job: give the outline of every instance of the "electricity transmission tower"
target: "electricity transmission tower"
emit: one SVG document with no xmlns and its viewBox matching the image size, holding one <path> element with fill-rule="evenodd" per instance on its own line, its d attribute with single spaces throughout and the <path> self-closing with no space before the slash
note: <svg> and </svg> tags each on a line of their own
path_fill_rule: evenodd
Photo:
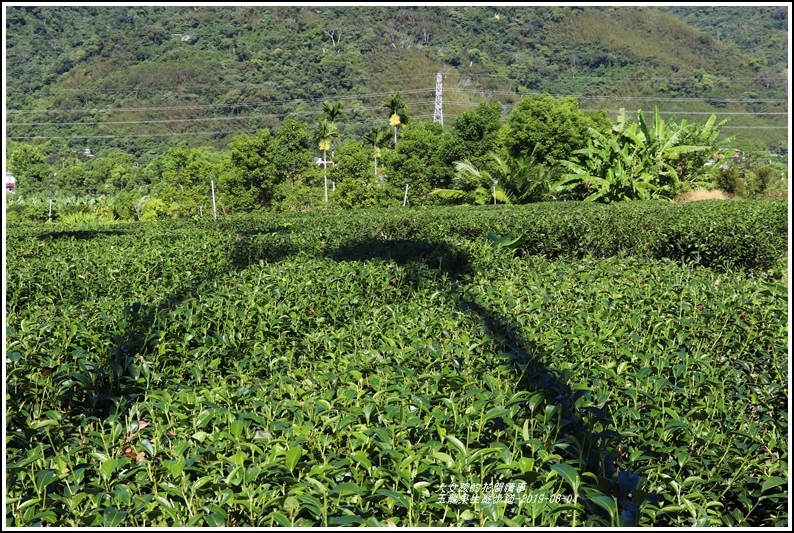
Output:
<svg viewBox="0 0 794 533">
<path fill-rule="evenodd" d="M 435 107 L 433 119 L 434 122 L 439 122 L 443 126 L 442 94 L 442 73 L 438 72 L 436 77 L 435 100 Z"/>
</svg>

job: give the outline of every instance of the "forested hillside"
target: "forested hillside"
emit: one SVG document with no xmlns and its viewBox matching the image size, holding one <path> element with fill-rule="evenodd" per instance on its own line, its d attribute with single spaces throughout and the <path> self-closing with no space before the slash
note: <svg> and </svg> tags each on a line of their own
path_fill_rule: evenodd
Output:
<svg viewBox="0 0 794 533">
<path fill-rule="evenodd" d="M 582 109 L 605 109 L 614 117 L 619 108 L 651 110 L 657 104 L 665 118 L 700 119 L 715 111 L 731 121 L 723 133 L 738 134 L 738 147 L 782 152 L 787 147 L 787 74 L 783 60 L 787 46 L 787 11 L 783 8 L 714 8 L 559 7 L 204 7 L 19 6 L 6 8 L 7 98 L 7 136 L 15 142 L 34 142 L 63 157 L 88 145 L 95 151 L 115 146 L 138 157 L 161 152 L 164 144 L 227 146 L 234 133 L 276 128 L 286 116 L 312 123 L 322 114 L 321 100 L 341 101 L 346 120 L 340 123 L 341 139 L 355 137 L 389 120 L 379 105 L 389 93 L 403 92 L 412 120 L 430 120 L 433 115 L 436 72 L 443 72 L 444 117 L 449 124 L 457 115 L 491 98 L 501 102 L 505 114 L 520 96 L 538 92 L 576 96 Z M 709 18 L 720 24 L 716 36 L 709 28 Z"/>
<path fill-rule="evenodd" d="M 751 64 L 762 69 L 769 69 L 765 74 L 773 76 L 788 67 L 788 7 L 782 5 L 772 6 L 676 6 L 659 7 L 662 11 L 672 14 L 694 27 L 750 57 Z"/>
</svg>

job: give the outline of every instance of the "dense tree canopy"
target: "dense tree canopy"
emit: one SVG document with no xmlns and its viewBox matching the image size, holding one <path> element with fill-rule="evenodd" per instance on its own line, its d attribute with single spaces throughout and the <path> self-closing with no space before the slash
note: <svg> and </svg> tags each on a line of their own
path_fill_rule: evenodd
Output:
<svg viewBox="0 0 794 533">
<path fill-rule="evenodd" d="M 479 105 L 472 111 L 464 112 L 457 116 L 441 148 L 440 155 L 445 163 L 450 165 L 459 160 L 468 159 L 478 166 L 486 163 L 485 155 L 490 151 L 497 149 L 500 141 L 500 131 L 503 127 L 501 105 L 499 101 L 494 100 Z"/>
<path fill-rule="evenodd" d="M 405 129 L 402 137 L 394 150 L 385 153 L 383 160 L 386 178 L 398 197 L 402 198 L 402 192 L 405 185 L 409 185 L 412 202 L 422 204 L 433 200 L 426 196 L 432 189 L 445 186 L 451 178 L 453 169 L 444 163 L 440 153 L 446 137 L 440 124 L 436 122 L 411 122 Z"/>
<path fill-rule="evenodd" d="M 236 135 L 227 148 L 171 146 L 144 163 L 117 147 L 95 155 L 86 152 L 58 162 L 47 158 L 36 144 L 12 143 L 8 168 L 18 176 L 19 188 L 12 199 L 22 203 L 55 194 L 76 199 L 75 213 L 91 210 L 104 216 L 147 221 L 164 217 L 209 216 L 214 185 L 216 207 L 221 214 L 266 209 L 299 210 L 318 208 L 350 208 L 395 205 L 425 205 L 446 203 L 524 203 L 559 199 L 610 201 L 650 198 L 669 199 L 692 188 L 721 186 L 742 197 L 784 190 L 788 180 L 781 168 L 756 159 L 756 166 L 729 171 L 740 162 L 720 135 L 725 120 L 718 123 L 713 115 L 705 123 L 664 121 L 656 108 L 652 120 L 638 112 L 636 120 L 623 110 L 614 124 L 602 113 L 583 113 L 572 98 L 544 95 L 526 96 L 504 117 L 501 102 L 491 101 L 457 116 L 446 131 L 438 121 L 414 120 L 406 125 L 396 146 L 388 129 L 375 127 L 356 138 L 343 140 L 336 147 L 326 169 L 316 163 L 319 152 L 326 158 L 339 129 L 325 115 L 314 129 L 295 117 L 284 120 L 274 132 L 266 128 Z M 41 221 L 41 210 L 32 209 L 27 218 Z M 59 209 L 73 209 L 59 200 Z"/>
<path fill-rule="evenodd" d="M 38 147 L 25 144 L 21 144 L 9 153 L 8 168 L 16 178 L 17 182 L 17 190 L 21 193 L 33 193 L 43 191 L 48 184 L 52 183 L 53 172 L 48 167 L 44 156 Z"/>
<path fill-rule="evenodd" d="M 231 145 L 231 162 L 233 171 L 227 178 L 225 183 L 228 197 L 238 196 L 243 205 L 248 205 L 252 208 L 265 206 L 271 198 L 276 181 L 277 173 L 273 158 L 276 152 L 270 130 L 263 129 L 253 135 L 243 134 L 237 136 Z"/>
<path fill-rule="evenodd" d="M 533 157 L 537 162 L 553 167 L 560 159 L 566 159 L 577 150 L 584 148 L 590 136 L 588 131 L 591 127 L 599 131 L 606 132 L 611 125 L 604 113 L 584 113 L 579 110 L 577 99 L 569 97 L 557 99 L 547 94 L 538 94 L 522 99 L 511 112 L 508 123 L 509 127 L 507 134 L 506 148 L 512 157 Z"/>
</svg>

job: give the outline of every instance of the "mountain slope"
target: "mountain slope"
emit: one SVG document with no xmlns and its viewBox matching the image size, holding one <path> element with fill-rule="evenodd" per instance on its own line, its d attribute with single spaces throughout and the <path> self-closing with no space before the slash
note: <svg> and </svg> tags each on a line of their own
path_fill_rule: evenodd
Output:
<svg viewBox="0 0 794 533">
<path fill-rule="evenodd" d="M 380 105 L 387 95 L 403 91 L 414 119 L 432 119 L 436 72 L 444 72 L 444 114 L 450 119 L 487 98 L 497 98 L 507 109 L 522 94 L 533 92 L 580 96 L 581 108 L 659 108 L 691 120 L 701 117 L 690 113 L 786 113 L 787 74 L 759 66 L 759 61 L 683 22 L 689 8 L 667 9 L 624 7 L 272 7 L 99 7 L 22 6 L 6 8 L 7 92 L 7 135 L 15 141 L 118 146 L 132 152 L 154 151 L 164 142 L 224 146 L 235 132 L 275 126 L 287 115 L 313 123 L 321 112 L 321 100 L 340 99 L 345 109 L 343 136 L 358 135 L 386 119 Z M 731 115 L 731 126 L 749 128 L 725 132 L 750 135 L 757 146 L 786 147 L 787 114 Z M 759 32 L 779 35 L 779 28 L 760 28 Z M 766 63 L 778 64 L 773 54 Z"/>
</svg>

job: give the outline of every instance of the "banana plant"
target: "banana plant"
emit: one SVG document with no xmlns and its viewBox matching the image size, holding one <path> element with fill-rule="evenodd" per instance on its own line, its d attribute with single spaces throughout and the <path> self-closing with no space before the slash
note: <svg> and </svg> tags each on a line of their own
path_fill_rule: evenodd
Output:
<svg viewBox="0 0 794 533">
<path fill-rule="evenodd" d="M 682 144 L 689 145 L 700 145 L 709 147 L 709 150 L 693 152 L 681 155 L 676 162 L 676 169 L 680 178 L 694 187 L 706 187 L 712 182 L 712 178 L 709 174 L 713 168 L 706 164 L 709 160 L 714 161 L 724 158 L 728 147 L 735 140 L 736 136 L 731 136 L 718 141 L 721 129 L 730 119 L 725 119 L 716 124 L 716 115 L 712 114 L 705 125 L 693 124 L 687 124 L 687 120 L 682 120 L 680 128 L 684 132 L 681 139 Z"/>
<path fill-rule="evenodd" d="M 563 175 L 561 180 L 554 186 L 557 192 L 569 191 L 574 192 L 584 189 L 588 194 L 584 199 L 588 201 L 598 201 L 607 203 L 629 199 L 651 199 L 656 188 L 651 182 L 652 174 L 645 172 L 633 177 L 631 170 L 636 169 L 636 154 L 628 143 L 621 145 L 616 139 L 608 137 L 591 128 L 592 138 L 587 148 L 574 152 L 584 156 L 584 164 L 573 161 L 560 161 L 560 164 L 572 172 Z"/>
<path fill-rule="evenodd" d="M 653 126 L 649 127 L 641 111 L 638 112 L 638 122 L 627 126 L 626 110 L 621 110 L 616 124 L 608 136 L 590 128 L 591 138 L 587 148 L 574 152 L 584 157 L 580 160 L 559 161 L 561 165 L 571 171 L 553 186 L 557 192 L 583 193 L 586 201 L 610 202 L 633 199 L 670 199 L 681 191 L 682 185 L 678 170 L 673 164 L 684 154 L 710 150 L 708 145 L 682 144 L 682 139 L 691 129 L 691 125 L 684 128 L 666 125 L 660 117 L 657 107 L 654 111 Z"/>
<path fill-rule="evenodd" d="M 679 185 L 680 181 L 678 172 L 672 163 L 682 155 L 688 153 L 708 150 L 708 146 L 700 145 L 686 145 L 681 143 L 687 130 L 679 127 L 666 127 L 665 122 L 661 119 L 658 108 L 654 108 L 654 120 L 652 129 L 648 127 L 641 111 L 638 112 L 638 119 L 642 136 L 638 145 L 645 148 L 645 161 L 650 171 L 656 171 L 658 176 L 658 186 L 667 193 L 665 196 L 671 197 L 679 191 Z"/>
</svg>

